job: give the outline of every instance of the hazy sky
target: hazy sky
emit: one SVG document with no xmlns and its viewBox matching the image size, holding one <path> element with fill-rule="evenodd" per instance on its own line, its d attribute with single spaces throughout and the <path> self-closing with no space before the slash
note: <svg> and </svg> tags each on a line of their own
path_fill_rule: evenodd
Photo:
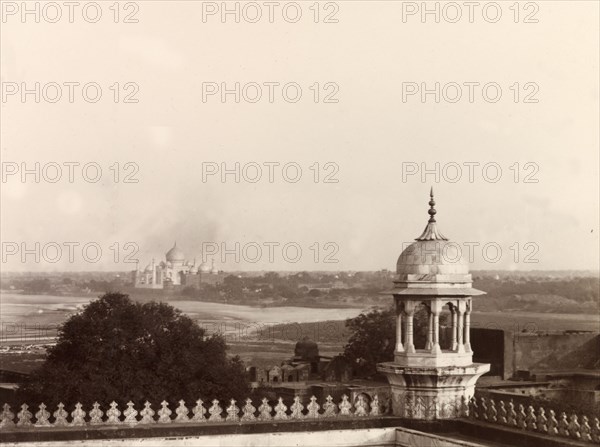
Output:
<svg viewBox="0 0 600 447">
<path fill-rule="evenodd" d="M 229 14 L 204 16 L 222 3 L 138 1 L 126 7 L 122 2 L 117 24 L 109 7 L 114 2 L 101 2 L 102 18 L 89 24 L 76 9 L 70 24 L 67 6 L 56 24 L 56 10 L 40 11 L 40 23 L 28 14 L 24 24 L 19 11 L 5 10 L 1 30 L 1 152 L 5 177 L 2 183 L 1 233 L 4 271 L 40 270 L 133 270 L 135 264 L 123 264 L 124 243 L 140 247 L 135 256 L 143 268 L 153 256 L 159 261 L 176 240 L 188 258 L 200 260 L 203 241 L 218 247 L 216 266 L 227 270 L 373 270 L 393 267 L 404 245 L 420 234 L 427 220 L 429 186 L 434 185 L 440 230 L 453 241 L 474 245 L 472 269 L 599 269 L 599 23 L 598 1 L 538 1 L 526 10 L 523 1 L 515 24 L 514 2 L 500 2 L 502 17 L 492 24 L 496 12 L 484 2 L 473 12 L 473 24 L 465 5 L 458 23 L 450 23 L 457 11 L 440 2 L 440 23 L 431 15 L 411 14 L 411 2 L 346 1 L 319 4 L 317 24 L 313 2 L 298 2 L 303 17 L 293 23 L 298 8 L 279 1 L 270 24 L 265 3 L 240 4 L 240 24 Z M 256 184 L 231 174 L 222 182 L 219 174 L 202 179 L 204 169 L 240 163 L 240 175 L 255 178 L 256 162 L 264 171 Z M 81 91 L 84 84 L 97 83 L 103 95 L 96 103 L 86 102 Z M 215 87 L 233 89 L 240 82 L 240 103 L 235 102 L 233 93 L 222 99 L 219 93 L 202 98 Z M 10 172 L 40 163 L 40 182 Z M 439 104 L 434 95 L 402 95 L 440 82 Z M 440 176 L 402 175 L 440 162 Z M 82 167 L 91 162 L 85 175 L 94 178 L 94 166 L 101 166 L 102 174 L 98 183 L 83 180 Z M 29 253 L 22 262 L 20 250 L 40 244 L 40 263 Z M 91 242 L 103 251 L 96 263 L 92 246 L 85 260 L 80 247 Z M 230 253 L 221 261 L 222 242 L 232 251 L 240 243 L 238 263 Z M 40 103 L 33 94 L 21 96 L 22 87 L 34 90 L 40 82 Z M 67 162 L 79 162 L 69 183 Z M 267 162 L 275 162 L 273 183 L 269 182 Z M 62 166 L 62 177 L 54 184 L 55 162 Z M 66 242 L 79 243 L 70 259 Z M 302 170 L 299 182 L 291 183 L 298 165 Z M 63 87 L 57 103 L 54 82 Z M 115 182 L 115 163 L 119 163 L 120 181 Z M 497 182 L 492 182 L 498 166 L 503 170 Z M 73 102 L 69 102 L 69 83 L 74 86 Z M 93 21 L 95 10 L 88 8 L 86 18 Z M 93 84 L 86 92 L 91 101 L 95 94 Z M 258 83 L 263 97 L 254 103 Z M 299 85 L 303 97 L 292 102 Z M 453 182 L 458 164 L 463 176 Z M 261 8 L 262 19 L 249 23 Z M 454 103 L 458 84 L 463 96 Z M 274 89 L 273 103 L 269 102 L 269 85 Z M 271 263 L 267 243 L 274 243 Z M 493 103 L 498 86 L 503 96 Z M 124 183 L 125 174 L 139 183 Z M 473 182 L 469 181 L 469 162 L 473 169 Z M 125 15 L 139 23 L 124 23 Z M 121 256 L 115 263 L 116 242 Z M 57 244 L 63 247 L 62 255 L 54 251 Z M 288 162 L 285 179 L 281 169 Z"/>
</svg>

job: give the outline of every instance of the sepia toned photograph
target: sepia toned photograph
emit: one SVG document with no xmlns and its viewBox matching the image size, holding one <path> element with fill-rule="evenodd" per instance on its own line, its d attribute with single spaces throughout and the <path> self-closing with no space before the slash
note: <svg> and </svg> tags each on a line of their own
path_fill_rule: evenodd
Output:
<svg viewBox="0 0 600 447">
<path fill-rule="evenodd" d="M 600 443 L 600 4 L 598 0 L 399 1 L 391 0 L 202 1 L 197 0 L 0 1 L 0 446 L 12 447 L 181 447 L 591 447 Z"/>
</svg>

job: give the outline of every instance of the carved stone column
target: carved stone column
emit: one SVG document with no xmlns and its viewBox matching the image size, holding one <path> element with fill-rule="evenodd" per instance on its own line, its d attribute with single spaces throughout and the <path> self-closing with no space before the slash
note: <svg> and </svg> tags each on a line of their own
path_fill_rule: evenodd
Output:
<svg viewBox="0 0 600 447">
<path fill-rule="evenodd" d="M 472 351 L 470 343 L 470 321 L 471 307 L 470 303 L 467 303 L 466 309 L 464 317 L 465 322 L 464 331 L 464 344 L 465 352 L 472 352 Z"/>
<path fill-rule="evenodd" d="M 456 306 L 452 305 L 450 309 L 451 313 L 451 349 L 452 351 L 456 351 L 458 346 L 457 339 L 457 315 Z"/>
<path fill-rule="evenodd" d="M 465 313 L 466 308 L 466 304 L 464 301 L 460 300 L 457 307 L 457 323 L 458 321 L 457 332 L 458 337 L 457 344 L 457 353 L 465 353 L 464 338 L 464 319 L 463 317 Z"/>
<path fill-rule="evenodd" d="M 413 321 L 415 309 L 415 303 L 411 301 L 407 301 L 405 307 L 405 321 L 406 325 L 405 332 L 405 349 L 407 353 L 415 353 L 415 350 L 413 334 Z"/>
<path fill-rule="evenodd" d="M 404 312 L 401 305 L 399 303 L 396 308 L 396 349 L 395 349 L 397 353 L 404 352 L 404 347 L 402 341 L 402 320 L 404 317 Z"/>
<path fill-rule="evenodd" d="M 428 327 L 426 343 L 425 348 L 427 350 L 431 350 L 433 346 L 433 315 L 430 307 L 427 308 L 428 312 Z"/>
<path fill-rule="evenodd" d="M 437 354 L 441 353 L 441 348 L 439 342 L 439 317 L 441 312 L 442 304 L 440 300 L 436 300 L 431 302 L 431 315 L 433 316 L 432 321 L 433 337 L 432 341 L 431 352 Z"/>
</svg>

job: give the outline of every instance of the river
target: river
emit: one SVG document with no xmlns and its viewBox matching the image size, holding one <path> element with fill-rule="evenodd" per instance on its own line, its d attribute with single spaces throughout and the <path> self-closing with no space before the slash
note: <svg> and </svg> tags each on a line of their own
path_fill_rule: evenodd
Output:
<svg viewBox="0 0 600 447">
<path fill-rule="evenodd" d="M 230 330 L 226 323 L 242 323 L 247 326 L 256 325 L 271 325 L 289 323 L 309 323 L 328 320 L 343 320 L 357 316 L 363 310 L 358 308 L 321 308 L 289 307 L 260 307 L 196 301 L 173 301 L 169 303 L 205 327 L 215 323 L 219 323 L 219 329 L 223 331 Z M 80 296 L 30 295 L 10 293 L 0 293 L 1 336 L 4 341 L 8 338 L 18 338 L 18 334 L 39 332 L 49 336 L 70 316 L 94 299 L 96 295 Z"/>
</svg>

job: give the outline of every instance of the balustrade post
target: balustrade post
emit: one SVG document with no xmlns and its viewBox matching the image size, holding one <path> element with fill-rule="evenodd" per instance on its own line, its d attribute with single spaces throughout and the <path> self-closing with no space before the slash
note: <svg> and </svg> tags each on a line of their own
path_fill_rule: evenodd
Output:
<svg viewBox="0 0 600 447">
<path fill-rule="evenodd" d="M 578 417 L 576 414 L 572 414 L 570 418 L 569 417 L 569 422 L 568 429 L 570 437 L 576 439 L 580 439 L 580 431 L 581 427 L 578 421 Z"/>
<path fill-rule="evenodd" d="M 548 421 L 546 416 L 545 415 L 545 410 L 542 406 L 538 410 L 538 416 L 536 422 L 537 431 L 543 433 L 548 433 Z"/>
<path fill-rule="evenodd" d="M 581 440 L 588 442 L 592 442 L 591 431 L 591 426 L 590 428 L 588 417 L 584 415 L 582 418 L 582 421 L 580 427 L 580 435 Z"/>
<path fill-rule="evenodd" d="M 600 422 L 599 418 L 595 417 L 592 422 L 591 429 L 591 437 L 593 442 L 600 443 Z"/>
</svg>

